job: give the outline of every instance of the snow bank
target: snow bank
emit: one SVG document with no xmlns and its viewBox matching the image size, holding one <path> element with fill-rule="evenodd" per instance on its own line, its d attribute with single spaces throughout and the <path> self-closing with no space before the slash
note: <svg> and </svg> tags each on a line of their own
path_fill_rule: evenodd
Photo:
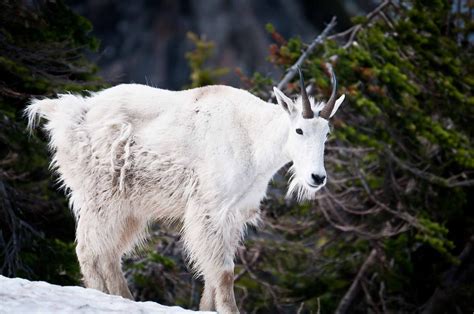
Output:
<svg viewBox="0 0 474 314">
<path fill-rule="evenodd" d="M 66 287 L 54 285 L 44 282 L 32 282 L 24 279 L 16 278 L 8 278 L 0 275 L 0 314 L 25 313 L 115 313 L 195 313 L 194 311 L 188 310 L 175 306 L 171 307 L 165 306 L 152 302 L 136 302 L 117 296 L 108 295 L 93 289 L 88 289 L 76 286 Z"/>
</svg>

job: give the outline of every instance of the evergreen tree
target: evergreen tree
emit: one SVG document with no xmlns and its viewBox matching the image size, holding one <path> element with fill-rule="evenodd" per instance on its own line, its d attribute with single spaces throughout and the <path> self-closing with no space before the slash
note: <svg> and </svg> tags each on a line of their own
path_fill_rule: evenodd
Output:
<svg viewBox="0 0 474 314">
<path fill-rule="evenodd" d="M 75 284 L 79 282 L 79 271 L 74 249 L 74 222 L 63 195 L 55 183 L 48 168 L 49 158 L 43 133 L 32 137 L 27 134 L 23 110 L 31 97 L 53 96 L 59 92 L 79 92 L 96 89 L 103 84 L 95 74 L 97 68 L 84 57 L 84 51 L 97 49 L 98 42 L 88 34 L 91 30 L 91 24 L 84 18 L 75 14 L 60 1 L 2 1 L 0 5 L 0 177 L 0 267 L 1 275 L 14 276 L 63 284 Z"/>
<path fill-rule="evenodd" d="M 328 144 L 326 160 L 330 178 L 328 187 L 313 205 L 293 206 L 289 213 L 279 198 L 270 200 L 267 215 L 276 230 L 285 233 L 285 240 L 271 241 L 254 237 L 250 249 L 262 250 L 262 256 L 252 269 L 259 270 L 251 279 L 267 280 L 267 284 L 254 286 L 247 282 L 238 281 L 248 296 L 247 309 L 281 310 L 288 306 L 293 309 L 315 309 L 319 307 L 325 312 L 406 312 L 431 312 L 446 313 L 472 310 L 472 291 L 474 255 L 472 251 L 474 224 L 472 213 L 474 152 L 472 144 L 474 99 L 472 89 L 474 84 L 472 3 L 464 1 L 458 8 L 445 1 L 427 1 L 413 0 L 398 3 L 386 1 L 366 16 L 354 18 L 355 25 L 349 30 L 328 37 L 303 64 L 306 80 L 314 84 L 318 98 L 327 99 L 330 92 L 330 84 L 325 71 L 325 62 L 333 62 L 339 82 L 339 92 L 349 96 L 332 123 L 335 130 Z M 276 43 L 270 47 L 270 61 L 285 69 L 294 64 L 307 46 L 297 37 L 286 40 L 269 24 L 268 29 Z M 253 90 L 266 98 L 270 89 L 262 75 L 256 75 L 243 81 L 259 87 Z M 286 86 L 291 91 L 297 89 L 297 83 Z"/>
</svg>

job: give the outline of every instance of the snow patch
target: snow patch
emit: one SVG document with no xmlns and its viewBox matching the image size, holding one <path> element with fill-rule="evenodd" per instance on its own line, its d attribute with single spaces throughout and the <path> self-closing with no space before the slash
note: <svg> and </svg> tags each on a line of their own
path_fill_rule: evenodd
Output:
<svg viewBox="0 0 474 314">
<path fill-rule="evenodd" d="M 117 296 L 109 295 L 96 290 L 75 286 L 60 286 L 38 281 L 34 282 L 19 278 L 8 278 L 0 275 L 0 314 L 23 313 L 111 313 L 193 313 L 196 311 L 186 310 L 177 306 L 166 306 L 151 302 L 136 302 Z"/>
</svg>

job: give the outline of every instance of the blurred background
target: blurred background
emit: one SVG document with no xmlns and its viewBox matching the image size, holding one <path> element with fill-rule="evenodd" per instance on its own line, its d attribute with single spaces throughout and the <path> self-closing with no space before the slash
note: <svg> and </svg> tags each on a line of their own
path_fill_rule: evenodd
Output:
<svg viewBox="0 0 474 314">
<path fill-rule="evenodd" d="M 187 33 L 192 32 L 203 36 L 215 44 L 214 53 L 210 61 L 214 66 L 241 68 L 244 73 L 261 72 L 276 77 L 282 73 L 267 62 L 268 48 L 272 40 L 265 28 L 266 23 L 272 23 L 285 38 L 300 36 L 304 42 L 310 42 L 333 16 L 338 16 L 338 29 L 343 30 L 351 25 L 350 18 L 368 11 L 376 6 L 376 1 L 367 0 L 349 1 L 287 1 L 281 0 L 245 1 L 237 0 L 221 1 L 217 0 L 195 1 L 184 0 L 174 1 L 152 1 L 140 0 L 130 3 L 102 0 L 92 1 L 68 1 L 74 11 L 89 19 L 94 27 L 92 34 L 98 38 L 101 43 L 98 54 L 91 57 L 99 67 L 101 76 L 110 83 L 133 82 L 154 85 L 162 88 L 179 89 L 188 83 L 190 70 L 184 57 L 186 52 L 192 49 L 192 43 L 187 38 Z M 238 85 L 238 78 L 231 73 L 220 79 L 222 83 Z"/>
<path fill-rule="evenodd" d="M 328 32 L 300 65 L 314 97 L 326 100 L 331 90 L 324 63 L 331 62 L 338 77 L 339 93 L 346 93 L 347 99 L 332 122 L 333 131 L 326 148 L 326 167 L 331 179 L 315 201 L 301 204 L 286 198 L 286 166 L 269 186 L 268 198 L 262 202 L 262 227 L 250 230 L 236 257 L 235 294 L 242 313 L 471 313 L 474 309 L 474 218 L 473 214 L 474 150 L 472 143 L 474 127 L 473 0 L 297 1 L 270 0 L 132 1 L 2 0 L 0 9 L 0 274 L 66 285 L 82 285 L 75 252 L 74 235 L 75 224 L 65 197 L 48 165 L 51 157 L 45 133 L 39 129 L 29 136 L 22 112 L 31 97 L 49 97 L 66 92 L 85 94 L 121 83 L 135 82 L 175 90 L 214 84 L 226 84 L 246 89 L 264 99 L 269 99 L 271 90 L 320 33 Z M 123 267 L 134 298 L 197 309 L 203 283 L 191 275 L 184 261 L 177 228 L 156 224 L 151 230 L 149 244 L 124 260 Z M 294 78 L 282 86 L 289 95 L 300 92 Z M 328 24 L 335 15 L 337 25 Z"/>
</svg>

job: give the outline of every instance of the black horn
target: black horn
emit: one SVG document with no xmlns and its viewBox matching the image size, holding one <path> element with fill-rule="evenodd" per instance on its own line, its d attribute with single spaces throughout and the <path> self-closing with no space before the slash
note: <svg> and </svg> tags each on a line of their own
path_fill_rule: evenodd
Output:
<svg viewBox="0 0 474 314">
<path fill-rule="evenodd" d="M 314 118 L 314 114 L 312 110 L 311 106 L 305 87 L 304 80 L 300 67 L 298 67 L 298 70 L 300 78 L 300 83 L 302 102 L 302 114 L 303 118 L 308 119 Z"/>
<path fill-rule="evenodd" d="M 328 120 L 334 108 L 336 99 L 337 82 L 335 74 L 331 64 L 326 62 L 326 66 L 328 70 L 331 77 L 332 91 L 331 95 L 329 99 L 324 107 L 321 111 L 320 113 L 320 117 L 321 117 Z"/>
</svg>

